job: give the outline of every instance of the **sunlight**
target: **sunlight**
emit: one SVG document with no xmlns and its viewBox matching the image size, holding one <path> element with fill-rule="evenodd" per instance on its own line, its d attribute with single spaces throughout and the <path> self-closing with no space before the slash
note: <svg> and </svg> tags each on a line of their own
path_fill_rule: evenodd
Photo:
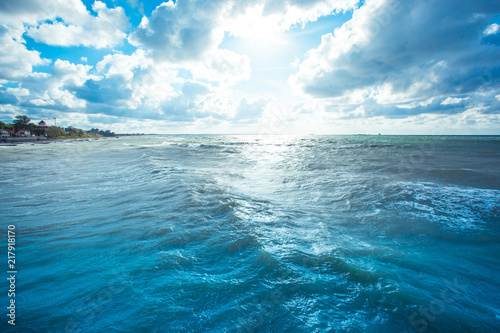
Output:
<svg viewBox="0 0 500 333">
<path fill-rule="evenodd" d="M 262 16 L 263 6 L 256 6 L 247 9 L 244 16 L 240 16 L 234 19 L 231 25 L 230 34 L 236 37 L 240 37 L 243 39 L 253 47 L 258 48 L 263 48 L 278 44 L 286 44 L 283 38 L 282 29 L 279 18 L 274 15 Z"/>
</svg>

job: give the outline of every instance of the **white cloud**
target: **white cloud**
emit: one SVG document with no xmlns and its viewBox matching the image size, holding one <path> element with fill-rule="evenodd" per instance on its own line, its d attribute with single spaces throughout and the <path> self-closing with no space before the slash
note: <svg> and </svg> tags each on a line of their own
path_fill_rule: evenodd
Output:
<svg viewBox="0 0 500 333">
<path fill-rule="evenodd" d="M 206 52 L 212 51 L 222 42 L 225 31 L 235 36 L 246 36 L 260 32 L 259 37 L 263 38 L 278 31 L 285 31 L 295 24 L 299 23 L 304 24 L 325 15 L 354 8 L 360 0 L 333 0 L 323 1 L 315 0 L 306 2 L 293 0 L 283 1 L 259 0 L 252 2 L 230 0 L 204 1 L 187 0 L 180 2 L 166 1 L 154 10 L 150 17 L 144 17 L 137 30 L 130 35 L 129 40 L 132 44 L 152 50 L 154 57 L 176 62 L 186 60 L 199 59 Z"/>
<path fill-rule="evenodd" d="M 357 102 L 365 104 L 362 112 L 366 116 L 373 116 L 378 114 L 408 116 L 416 113 L 431 112 L 447 113 L 464 111 L 463 107 L 449 100 L 441 104 L 437 100 L 459 94 L 483 100 L 482 94 L 488 91 L 495 91 L 499 85 L 500 50 L 482 44 L 481 35 L 493 14 L 500 10 L 500 4 L 466 1 L 460 6 L 455 6 L 452 0 L 440 0 L 436 2 L 410 2 L 399 0 L 367 0 L 364 5 L 354 12 L 352 19 L 332 33 L 324 35 L 319 46 L 309 51 L 307 57 L 300 65 L 298 73 L 290 78 L 289 82 L 296 92 L 331 101 L 338 111 L 341 101 L 348 99 L 353 93 L 363 97 Z"/>
<path fill-rule="evenodd" d="M 132 55 L 125 55 L 120 53 L 110 54 L 106 55 L 101 61 L 97 63 L 96 68 L 100 73 L 104 72 L 107 77 L 114 75 L 122 75 L 125 79 L 130 80 L 134 75 L 134 69 L 138 68 L 143 69 L 147 68 L 153 65 L 153 61 L 147 57 L 145 51 L 141 49 L 137 49 Z"/>
<path fill-rule="evenodd" d="M 114 94 L 111 89 L 108 101 L 113 105 L 113 100 L 117 101 L 119 100 L 132 110 L 144 109 L 154 113 L 160 114 L 159 105 L 164 101 L 179 95 L 172 85 L 181 85 L 185 81 L 177 77 L 177 71 L 166 64 L 157 64 L 150 58 L 144 50 L 138 49 L 131 55 L 127 55 L 119 53 L 106 55 L 96 66 L 96 70 L 100 76 L 94 79 L 95 87 L 88 86 L 88 91 L 93 91 L 97 96 L 104 93 L 98 89 L 109 82 L 117 81 L 118 86 L 128 93 L 116 100 L 112 95 L 120 95 L 119 90 Z"/>
<path fill-rule="evenodd" d="M 500 25 L 499 25 L 495 23 L 487 27 L 485 31 L 484 32 L 485 35 L 493 35 L 498 33 L 499 31 L 500 33 Z"/>
<path fill-rule="evenodd" d="M 27 107 L 49 107 L 52 109 L 69 109 L 72 111 L 76 111 L 85 107 L 86 105 L 85 101 L 77 98 L 74 94 L 68 91 L 68 87 L 82 86 L 85 81 L 92 77 L 88 72 L 91 70 L 92 66 L 78 65 L 73 64 L 67 61 L 60 60 L 56 60 L 52 67 L 50 74 L 46 73 L 33 73 L 26 76 L 21 80 L 18 88 L 6 88 L 6 93 L 16 97 L 18 102 L 11 104 L 16 104 Z"/>
<path fill-rule="evenodd" d="M 107 8 L 103 2 L 95 1 L 92 7 L 97 16 L 90 14 L 81 0 L 69 0 L 65 1 L 55 0 L 19 0 L 5 2 L 0 8 L 0 21 L 12 28 L 25 30 L 26 25 L 27 35 L 39 42 L 49 45 L 66 46 L 75 46 L 80 45 L 101 48 L 117 45 L 126 37 L 125 31 L 129 24 L 123 8 L 119 7 L 113 8 Z"/>
<path fill-rule="evenodd" d="M 168 1 L 157 7 L 149 17 L 144 17 L 135 31 L 130 34 L 129 41 L 133 45 L 146 49 L 153 60 L 167 63 L 174 68 L 183 68 L 189 70 L 195 79 L 214 81 L 224 85 L 231 85 L 251 77 L 249 57 L 232 51 L 219 48 L 225 33 L 235 36 L 252 36 L 253 40 L 273 39 L 276 33 L 289 29 L 292 25 L 316 20 L 319 16 L 354 8 L 358 2 L 354 0 L 330 1 L 308 1 L 306 5 L 300 1 L 291 0 L 281 2 L 262 0 L 251 2 L 244 2 L 232 0 L 206 1 L 187 0 L 179 2 Z M 268 47 L 276 47 L 274 38 L 273 43 L 269 43 Z"/>
<path fill-rule="evenodd" d="M 253 35 L 254 39 L 265 39 L 277 32 L 289 29 L 292 25 L 316 20 L 320 16 L 353 8 L 359 2 L 354 0 L 328 1 L 312 1 L 304 2 L 292 0 L 279 2 L 268 0 L 259 0 L 252 2 L 244 2 L 232 0 L 204 1 L 185 0 L 177 3 L 170 1 L 163 3 L 154 10 L 150 17 L 143 17 L 141 24 L 129 37 L 129 42 L 134 45 L 151 51 L 153 58 L 183 65 L 194 61 L 203 62 L 207 55 L 213 55 L 222 41 L 226 32 L 234 36 L 241 36 L 246 37 Z"/>
<path fill-rule="evenodd" d="M 109 9 L 102 1 L 95 1 L 92 7 L 93 11 L 97 13 L 97 17 L 92 15 L 86 11 L 81 13 L 81 17 L 74 18 L 74 15 L 62 16 L 63 22 L 43 23 L 35 27 L 29 28 L 27 34 L 38 42 L 44 43 L 48 45 L 67 46 L 90 46 L 98 48 L 103 48 L 113 46 L 119 44 L 126 36 L 125 31 L 129 24 L 123 8 L 119 7 Z"/>
<path fill-rule="evenodd" d="M 263 1 L 245 2 L 233 2 L 230 7 L 229 14 L 223 16 L 219 25 L 223 27 L 224 31 L 231 35 L 243 38 L 250 47 L 267 48 L 275 48 L 279 45 L 287 45 L 287 41 L 283 38 L 282 33 L 299 24 L 303 27 L 309 22 L 316 21 L 319 17 L 352 9 L 358 4 L 359 0 L 347 0 L 343 1 L 329 0 L 297 1 L 293 0 L 283 1 L 277 1 L 261 0 Z"/>
<path fill-rule="evenodd" d="M 193 64 L 191 71 L 194 77 L 211 81 L 216 81 L 222 83 L 233 84 L 239 81 L 249 79 L 251 70 L 250 63 L 250 59 L 246 56 L 237 54 L 235 52 L 223 49 L 218 49 L 207 54 L 203 62 Z"/>
<path fill-rule="evenodd" d="M 458 104 L 469 99 L 470 98 L 464 98 L 448 97 L 442 103 L 441 101 L 441 105 L 447 105 Z"/>
<path fill-rule="evenodd" d="M 234 98 L 223 77 L 225 74 L 229 81 L 240 75 L 246 65 L 238 62 L 219 63 L 211 64 L 209 61 L 207 67 L 192 68 L 194 79 L 187 79 L 178 76 L 178 72 L 168 63 L 155 63 L 144 50 L 139 49 L 131 55 L 126 55 L 119 53 L 107 55 L 95 66 L 95 74 L 87 76 L 87 80 L 79 86 L 64 85 L 78 99 L 86 102 L 88 112 L 129 118 L 177 121 L 185 123 L 196 122 L 201 119 L 210 119 L 218 121 L 232 118 L 236 111 L 238 100 Z M 199 80 L 202 76 L 207 80 L 211 79 L 211 75 L 220 76 L 214 86 Z M 240 56 L 228 51 L 228 55 L 219 53 L 218 62 L 234 55 L 236 60 L 240 60 Z"/>
<path fill-rule="evenodd" d="M 317 20 L 319 17 L 335 13 L 343 12 L 355 8 L 359 2 L 359 0 L 328 0 L 324 1 L 320 0 L 305 1 L 297 0 L 289 0 L 285 1 L 264 1 L 265 6 L 263 14 L 268 15 L 274 13 L 278 13 L 282 15 L 281 24 L 282 28 L 287 29 L 291 26 L 298 23 L 302 24 L 303 26 L 308 22 Z"/>
<path fill-rule="evenodd" d="M 499 26 L 494 21 L 500 5 L 490 2 L 464 1 L 457 7 L 452 0 L 420 1 L 386 0 L 258 0 L 252 1 L 218 0 L 209 1 L 193 0 L 169 1 L 159 6 L 132 31 L 127 40 L 138 48 L 130 55 L 130 44 L 114 50 L 95 65 L 95 55 L 101 52 L 72 55 L 70 59 L 80 59 L 80 65 L 61 59 L 43 60 L 39 52 L 27 48 L 23 36 L 30 36 L 40 43 L 62 46 L 82 45 L 94 48 L 118 47 L 128 33 L 128 20 L 122 7 L 110 8 L 97 0 L 89 11 L 81 0 L 17 0 L 0 4 L 0 37 L 3 47 L 0 51 L 0 84 L 10 81 L 9 85 L 0 86 L 0 110 L 9 113 L 27 110 L 35 114 L 42 112 L 68 113 L 66 118 L 106 128 L 113 122 L 118 122 L 114 130 L 125 132 L 155 126 L 153 132 L 197 132 L 238 131 L 270 133 L 349 132 L 385 132 L 406 130 L 425 131 L 426 126 L 437 128 L 446 123 L 448 133 L 461 126 L 479 129 L 498 119 L 493 113 L 500 111 L 499 81 L 500 77 Z M 299 31 L 299 27 L 326 15 L 354 9 L 351 21 L 321 38 L 313 33 L 335 19 L 319 22 L 310 30 Z M 289 50 L 299 50 L 298 42 L 314 35 L 320 45 L 306 53 L 288 54 L 279 72 L 263 72 L 260 57 L 268 60 L 273 57 L 273 69 L 280 65 L 276 60 Z M 297 93 L 295 97 L 283 83 L 291 65 L 298 72 L 288 80 Z M 54 61 L 49 73 L 32 73 L 35 66 L 48 65 Z M 129 0 L 131 7 L 140 8 L 139 1 Z M 251 66 L 256 69 L 252 79 Z"/>
<path fill-rule="evenodd" d="M 68 61 L 58 59 L 54 64 L 51 70 L 52 77 L 56 79 L 60 83 L 69 84 L 73 85 L 80 86 L 90 77 L 88 73 L 93 67 L 89 65 L 73 64 Z"/>
<path fill-rule="evenodd" d="M 51 99 L 50 98 L 44 99 L 36 98 L 38 99 L 33 99 L 29 101 L 32 104 L 36 106 L 48 106 L 55 105 L 55 102 Z"/>
<path fill-rule="evenodd" d="M 223 13 L 225 3 L 221 1 L 214 1 L 197 3 L 193 1 L 183 1 L 176 4 L 171 1 L 162 4 L 155 9 L 149 18 L 144 18 L 136 30 L 129 37 L 129 42 L 136 46 L 150 50 L 154 58 L 177 63 L 183 63 L 188 61 L 201 59 L 207 51 L 212 50 L 222 42 L 224 31 L 217 26 L 218 21 Z"/>
<path fill-rule="evenodd" d="M 95 74 L 83 77 L 83 81 L 73 84 L 67 83 L 63 86 L 79 100 L 85 102 L 88 108 L 88 112 L 135 118 L 161 119 L 166 118 L 164 110 L 165 104 L 170 107 L 174 104 L 179 113 L 186 110 L 182 108 L 193 101 L 188 98 L 180 102 L 180 92 L 176 90 L 185 83 L 185 80 L 177 77 L 177 71 L 165 64 L 155 64 L 143 49 L 139 49 L 130 55 L 119 53 L 106 55 L 95 67 Z M 87 69 L 91 66 L 72 65 L 74 69 Z M 175 101 L 183 103 L 177 105 Z"/>
<path fill-rule="evenodd" d="M 25 76 L 31 73 L 34 66 L 47 64 L 51 61 L 40 58 L 40 53 L 37 51 L 29 51 L 23 43 L 22 35 L 22 31 L 14 30 L 4 25 L 0 25 L 0 42 L 2 46 L 0 49 L 0 80 L 14 80 Z"/>
<path fill-rule="evenodd" d="M 76 97 L 74 94 L 67 90 L 70 87 L 81 86 L 89 79 L 94 76 L 88 74 L 92 67 L 93 66 L 78 64 L 73 64 L 67 61 L 57 60 L 51 70 L 52 77 L 49 81 L 47 92 L 48 97 L 54 101 L 56 105 L 60 105 L 63 107 L 68 108 L 83 109 L 86 105 L 85 101 Z"/>
<path fill-rule="evenodd" d="M 29 96 L 30 93 L 28 89 L 22 88 L 7 88 L 6 90 L 8 93 L 13 95 L 17 97 L 18 98 L 23 98 L 27 96 Z"/>
<path fill-rule="evenodd" d="M 78 25 L 84 23 L 88 14 L 84 4 L 79 0 L 18 0 L 14 1 L 3 1 L 0 7 L 0 21 L 9 25 L 17 25 L 22 22 L 35 27 L 39 22 L 47 20 L 54 20 L 58 18 L 62 19 L 66 22 L 74 25 Z"/>
</svg>

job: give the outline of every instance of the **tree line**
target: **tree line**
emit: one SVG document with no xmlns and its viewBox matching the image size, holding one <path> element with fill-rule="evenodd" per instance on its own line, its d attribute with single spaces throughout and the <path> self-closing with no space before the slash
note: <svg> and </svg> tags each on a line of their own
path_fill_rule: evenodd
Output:
<svg viewBox="0 0 500 333">
<path fill-rule="evenodd" d="M 61 127 L 53 126 L 41 127 L 34 123 L 32 123 L 30 118 L 25 115 L 17 115 L 11 124 L 0 121 L 0 129 L 3 129 L 15 132 L 26 130 L 37 136 L 46 136 L 53 139 L 57 138 L 80 137 L 111 137 L 115 136 L 115 133 L 108 130 L 100 130 L 97 128 L 92 128 L 89 132 L 75 127 L 70 126 L 65 129 Z"/>
</svg>

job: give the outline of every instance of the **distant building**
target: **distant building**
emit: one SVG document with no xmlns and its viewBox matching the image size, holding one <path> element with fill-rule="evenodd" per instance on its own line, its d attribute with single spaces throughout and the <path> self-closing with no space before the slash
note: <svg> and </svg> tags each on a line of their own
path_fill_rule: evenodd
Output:
<svg viewBox="0 0 500 333">
<path fill-rule="evenodd" d="M 7 138 L 11 136 L 11 135 L 10 131 L 9 131 L 5 129 L 0 129 L 0 137 L 2 140 L 6 140 Z"/>
<path fill-rule="evenodd" d="M 22 137 L 29 137 L 31 136 L 31 132 L 28 130 L 20 130 L 16 132 L 17 136 Z"/>
<path fill-rule="evenodd" d="M 43 120 L 41 120 L 36 127 L 36 135 L 41 136 L 46 136 L 46 130 L 48 127 L 47 123 Z"/>
</svg>

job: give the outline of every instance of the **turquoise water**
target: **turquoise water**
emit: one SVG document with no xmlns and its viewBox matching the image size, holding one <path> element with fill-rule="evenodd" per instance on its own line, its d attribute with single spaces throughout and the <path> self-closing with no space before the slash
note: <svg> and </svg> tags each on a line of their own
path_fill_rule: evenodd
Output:
<svg viewBox="0 0 500 333">
<path fill-rule="evenodd" d="M 0 327 L 9 332 L 444 332 L 495 332 L 500 326 L 500 137 L 320 136 L 145 136 L 93 141 L 0 147 L 1 227 L 6 236 L 8 224 L 16 227 L 16 327 L 7 324 L 8 285 L 5 279 L 0 297 L 2 312 Z M 8 278 L 6 239 L 2 251 L 4 274 Z"/>
</svg>

